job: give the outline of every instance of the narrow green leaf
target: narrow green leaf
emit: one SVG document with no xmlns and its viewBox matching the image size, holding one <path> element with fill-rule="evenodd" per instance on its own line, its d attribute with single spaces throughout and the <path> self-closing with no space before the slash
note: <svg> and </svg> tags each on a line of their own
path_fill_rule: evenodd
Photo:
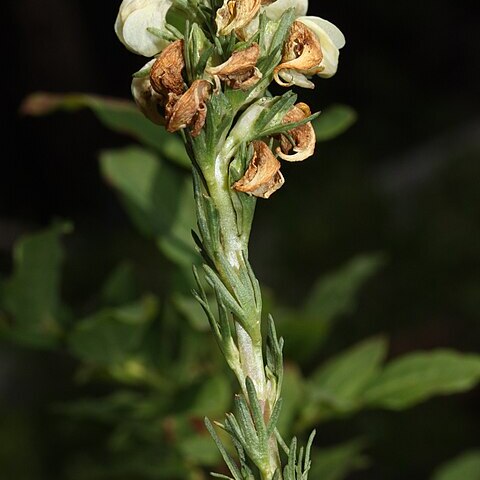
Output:
<svg viewBox="0 0 480 480">
<path fill-rule="evenodd" d="M 435 395 L 453 394 L 468 390 L 476 385 L 480 380 L 480 355 L 464 354 L 447 350 L 439 350 L 430 352 L 418 352 L 404 356 L 390 363 L 379 376 L 370 383 L 363 396 L 363 401 L 367 406 L 380 407 L 395 410 L 399 410 L 410 407 Z"/>
<path fill-rule="evenodd" d="M 164 127 L 154 124 L 140 113 L 134 103 L 105 97 L 75 93 L 63 95 L 44 93 L 38 92 L 26 98 L 21 108 L 21 112 L 28 115 L 38 116 L 50 114 L 60 110 L 74 112 L 86 108 L 91 109 L 100 121 L 108 128 L 116 132 L 125 134 L 154 149 L 170 161 L 190 169 L 190 160 L 180 139 L 166 131 Z"/>
<path fill-rule="evenodd" d="M 351 107 L 344 105 L 333 105 L 325 110 L 313 123 L 318 143 L 319 142 L 330 140 L 342 134 L 357 122 L 357 113 Z"/>
<path fill-rule="evenodd" d="M 305 384 L 299 369 L 292 364 L 286 366 L 284 374 L 282 393 L 282 411 L 277 426 L 278 430 L 283 433 L 291 432 L 299 411 L 303 405 L 305 405 L 305 398 L 306 391 Z"/>
<path fill-rule="evenodd" d="M 246 381 L 246 387 L 248 395 L 250 407 L 252 412 L 252 416 L 254 421 L 255 426 L 261 445 L 266 445 L 268 439 L 267 436 L 267 430 L 264 419 L 261 406 L 258 398 L 255 386 L 251 378 L 247 376 Z"/>
<path fill-rule="evenodd" d="M 238 467 L 226 450 L 221 441 L 212 424 L 208 418 L 205 418 L 205 424 L 207 429 L 211 435 L 219 450 L 223 458 L 234 478 L 234 480 L 243 480 L 241 473 Z"/>
<path fill-rule="evenodd" d="M 280 415 L 282 407 L 282 400 L 280 397 L 275 404 L 270 418 L 267 427 L 267 438 L 269 438 L 273 435 L 277 425 Z"/>
</svg>

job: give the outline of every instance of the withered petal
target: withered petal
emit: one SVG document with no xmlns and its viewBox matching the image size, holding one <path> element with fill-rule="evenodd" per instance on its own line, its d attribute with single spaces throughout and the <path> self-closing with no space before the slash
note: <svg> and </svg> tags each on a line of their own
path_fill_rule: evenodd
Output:
<svg viewBox="0 0 480 480">
<path fill-rule="evenodd" d="M 243 178 L 234 184 L 233 188 L 238 191 L 261 198 L 268 199 L 274 193 L 284 185 L 285 181 L 280 169 L 281 165 L 265 142 L 255 140 L 252 144 L 254 149 L 254 155 Z"/>
<path fill-rule="evenodd" d="M 150 81 L 153 89 L 160 94 L 167 95 L 170 93 L 181 95 L 185 90 L 182 72 L 185 67 L 184 52 L 184 40 L 177 40 L 164 49 L 153 65 L 150 74 Z"/>
<path fill-rule="evenodd" d="M 256 67 L 260 54 L 260 46 L 254 42 L 251 46 L 243 50 L 234 52 L 228 60 L 222 64 L 216 67 L 211 67 L 206 70 L 208 74 L 218 78 L 228 84 L 231 88 L 247 90 L 256 84 L 262 78 L 262 74 Z"/>
<path fill-rule="evenodd" d="M 302 161 L 308 158 L 314 154 L 316 143 L 316 137 L 314 129 L 311 122 L 295 128 L 288 132 L 289 136 L 283 135 L 280 136 L 280 147 L 277 148 L 277 154 L 284 160 L 292 162 Z M 282 123 L 289 123 L 301 121 L 309 117 L 311 113 L 309 106 L 304 103 L 299 103 L 293 107 L 285 117 Z M 293 140 L 294 146 L 289 139 Z M 294 154 L 289 154 L 293 150 Z"/>
<path fill-rule="evenodd" d="M 229 35 L 231 32 L 240 30 L 246 26 L 255 18 L 259 11 L 263 0 L 224 0 L 223 6 L 217 10 L 216 18 L 216 22 L 219 35 Z"/>
<path fill-rule="evenodd" d="M 321 72 L 324 67 L 321 66 L 323 55 L 321 45 L 316 35 L 307 26 L 297 20 L 292 26 L 287 42 L 285 44 L 281 64 L 276 67 L 274 71 L 274 78 L 279 85 L 288 87 L 294 85 L 294 81 L 293 77 L 290 81 L 285 81 L 286 74 L 282 76 L 282 72 L 290 70 L 302 73 L 308 75 L 313 75 Z"/>
<path fill-rule="evenodd" d="M 212 88 L 212 85 L 207 80 L 195 80 L 188 90 L 179 98 L 173 94 L 169 94 L 169 103 L 166 108 L 167 128 L 168 132 L 174 132 L 184 128 L 191 127 L 192 136 L 198 136 L 205 123 L 207 108 L 206 103 L 210 96 Z"/>
</svg>

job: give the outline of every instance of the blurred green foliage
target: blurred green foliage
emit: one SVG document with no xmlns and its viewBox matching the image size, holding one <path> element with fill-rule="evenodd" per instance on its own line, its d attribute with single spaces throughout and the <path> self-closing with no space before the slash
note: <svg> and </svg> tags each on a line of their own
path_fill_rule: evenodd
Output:
<svg viewBox="0 0 480 480">
<path fill-rule="evenodd" d="M 42 114 L 59 109 L 91 108 L 107 127 L 132 136 L 143 144 L 117 150 L 103 151 L 100 157 L 102 177 L 115 191 L 134 226 L 170 263 L 165 285 L 139 283 L 136 273 L 140 266 L 127 260 L 119 264 L 92 295 L 93 300 L 80 309 L 64 300 L 61 287 L 63 261 L 66 255 L 63 236 L 72 232 L 70 226 L 62 223 L 19 240 L 15 249 L 12 275 L 0 284 L 0 322 L 3 339 L 28 349 L 43 349 L 51 352 L 55 362 L 70 361 L 73 395 L 55 404 L 55 418 L 63 418 L 63 431 L 54 432 L 58 439 L 75 437 L 74 446 L 54 478 L 70 480 L 205 479 L 212 468 L 221 471 L 219 454 L 203 424 L 204 415 L 216 420 L 229 410 L 236 387 L 222 362 L 200 308 L 189 295 L 192 285 L 190 266 L 199 260 L 190 233 L 195 226 L 191 184 L 181 141 L 146 122 L 131 104 L 82 95 L 66 96 L 32 96 L 23 109 L 29 113 Z M 279 331 L 286 339 L 287 366 L 285 374 L 283 410 L 279 430 L 287 437 L 294 433 L 304 437 L 310 429 L 331 421 L 342 421 L 365 409 L 403 410 L 434 396 L 466 391 L 480 381 L 480 356 L 445 350 L 407 354 L 388 361 L 388 341 L 383 337 L 369 338 L 329 358 L 319 367 L 311 367 L 325 348 L 339 319 L 355 310 L 361 288 L 387 263 L 383 254 L 360 255 L 318 280 L 298 308 L 293 309 L 269 294 L 268 308 L 275 316 Z M 7 478 L 31 480 L 41 478 L 39 452 L 35 452 L 28 425 L 19 429 L 14 414 L 0 422 L 1 435 L 0 458 Z M 365 453 L 370 441 L 366 431 L 360 439 L 314 449 L 312 479 L 343 480 L 354 470 L 367 468 L 370 462 Z M 320 140 L 330 139 L 346 130 L 355 120 L 355 113 L 346 106 L 334 106 L 317 119 L 315 129 Z M 440 469 L 433 480 L 478 480 L 478 454 L 473 452 Z"/>
</svg>

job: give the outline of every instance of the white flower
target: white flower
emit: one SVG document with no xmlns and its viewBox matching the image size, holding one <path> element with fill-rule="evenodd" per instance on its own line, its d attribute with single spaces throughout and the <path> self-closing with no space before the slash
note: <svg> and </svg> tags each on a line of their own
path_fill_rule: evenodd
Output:
<svg viewBox="0 0 480 480">
<path fill-rule="evenodd" d="M 133 52 L 147 57 L 151 57 L 155 55 L 165 48 L 169 44 L 166 40 L 159 38 L 146 30 L 151 27 L 161 30 L 165 27 L 167 13 L 172 5 L 173 0 L 123 0 L 115 24 L 115 31 L 119 39 L 127 48 Z"/>
<path fill-rule="evenodd" d="M 266 14 L 269 19 L 274 20 L 279 20 L 286 10 L 290 8 L 295 8 L 295 13 L 297 17 L 306 15 L 308 8 L 308 0 L 277 0 L 272 3 L 264 7 L 263 10 Z"/>
<path fill-rule="evenodd" d="M 296 20 L 301 22 L 314 32 L 320 42 L 323 55 L 323 59 L 320 66 L 323 67 L 322 71 L 318 73 L 319 77 L 328 78 L 332 76 L 336 73 L 338 67 L 339 51 L 341 49 L 345 46 L 345 38 L 340 29 L 330 22 L 321 18 L 313 16 L 307 16 L 303 17 L 300 17 Z"/>
<path fill-rule="evenodd" d="M 305 88 L 314 88 L 314 84 L 309 80 L 314 74 L 327 79 L 336 73 L 338 67 L 339 51 L 345 44 L 345 39 L 341 31 L 332 23 L 317 17 L 299 17 L 293 24 L 288 38 L 284 46 L 281 64 L 275 68 L 274 77 L 278 84 L 287 87 L 295 85 Z"/>
</svg>

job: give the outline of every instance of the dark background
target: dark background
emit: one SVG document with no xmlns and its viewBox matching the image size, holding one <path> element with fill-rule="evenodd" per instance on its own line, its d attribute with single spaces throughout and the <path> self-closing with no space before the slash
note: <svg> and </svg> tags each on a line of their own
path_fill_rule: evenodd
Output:
<svg viewBox="0 0 480 480">
<path fill-rule="evenodd" d="M 339 139 L 320 145 L 316 157 L 301 165 L 285 165 L 287 185 L 274 199 L 259 206 L 251 253 L 261 279 L 292 305 L 299 303 L 307 288 L 322 274 L 361 252 L 384 251 L 389 259 L 386 268 L 364 291 L 356 314 L 345 320 L 336 331 L 332 352 L 371 334 L 386 333 L 392 337 L 392 355 L 420 348 L 444 347 L 480 351 L 480 151 L 478 2 L 459 1 L 405 0 L 401 2 L 313 2 L 309 13 L 329 19 L 342 29 L 347 39 L 336 78 L 318 81 L 315 92 L 301 92 L 316 111 L 336 102 L 354 106 L 360 118 L 356 125 Z M 0 268 L 5 275 L 10 269 L 12 243 L 19 235 L 49 224 L 53 218 L 70 218 L 76 226 L 75 240 L 70 240 L 70 281 L 64 289 L 73 300 L 91 289 L 120 256 L 117 238 L 129 228 L 127 219 L 98 174 L 97 152 L 102 148 L 126 144 L 127 140 L 106 131 L 90 114 L 58 115 L 42 119 L 21 118 L 17 113 L 22 97 L 34 91 L 66 92 L 77 91 L 129 98 L 130 75 L 144 64 L 143 59 L 128 53 L 114 36 L 113 25 L 119 2 L 111 0 L 8 0 L 2 5 L 10 24 L 1 30 L 3 53 L 3 151 L 0 181 Z M 466 395 L 433 401 L 402 414 L 371 413 L 360 417 L 353 426 L 358 433 L 367 432 L 372 438 L 376 466 L 362 479 L 425 479 L 437 464 L 478 443 L 480 391 Z M 0 356 L 0 407 L 11 417 L 27 423 L 23 412 L 40 412 L 47 401 L 65 394 L 63 385 L 47 385 L 44 373 L 51 359 L 12 353 L 6 345 Z M 44 451 L 43 462 L 55 465 L 55 451 Z M 31 442 L 40 446 L 41 435 L 35 430 Z M 37 414 L 41 427 L 48 430 L 48 420 Z M 97 254 L 110 246 L 107 257 Z M 328 442 L 328 427 L 321 440 Z M 12 361 L 17 375 L 12 381 Z M 94 270 L 88 260 L 95 258 Z"/>
</svg>

